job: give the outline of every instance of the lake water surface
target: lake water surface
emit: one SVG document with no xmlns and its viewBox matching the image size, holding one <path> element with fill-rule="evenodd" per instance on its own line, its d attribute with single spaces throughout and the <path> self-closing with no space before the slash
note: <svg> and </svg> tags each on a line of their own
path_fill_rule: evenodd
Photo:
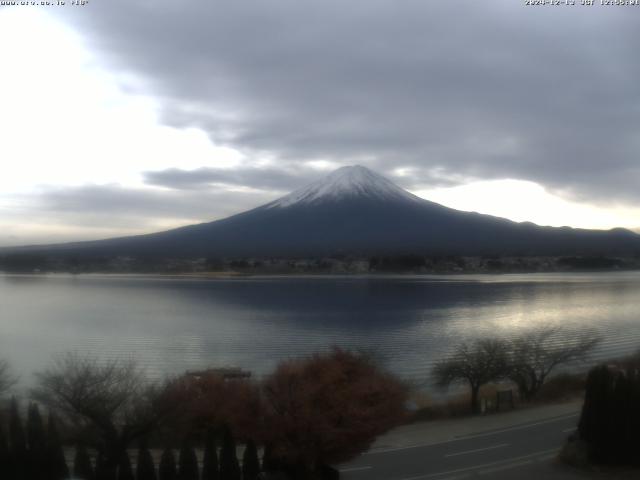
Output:
<svg viewBox="0 0 640 480">
<path fill-rule="evenodd" d="M 621 273 L 366 277 L 259 277 L 212 279 L 130 276 L 85 275 L 0 276 L 0 358 L 8 359 L 26 382 L 34 371 L 45 367 L 55 353 L 69 351 L 88 352 L 102 356 L 134 355 L 153 374 L 174 373 L 189 369 L 234 365 L 260 374 L 268 373 L 281 358 L 308 354 L 335 345 L 372 351 L 386 360 L 391 370 L 412 380 L 425 380 L 433 362 L 448 352 L 458 341 L 484 336 L 509 336 L 536 325 L 559 324 L 571 329 L 597 329 L 605 339 L 596 353 L 600 359 L 640 349 L 640 272 Z"/>
</svg>

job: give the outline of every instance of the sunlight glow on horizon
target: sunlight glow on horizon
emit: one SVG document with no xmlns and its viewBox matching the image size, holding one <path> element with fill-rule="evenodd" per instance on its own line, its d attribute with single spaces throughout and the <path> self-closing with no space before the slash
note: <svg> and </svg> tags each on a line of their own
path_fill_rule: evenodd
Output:
<svg viewBox="0 0 640 480">
<path fill-rule="evenodd" d="M 543 186 L 531 181 L 510 179 L 479 181 L 452 187 L 420 190 L 413 193 L 426 199 L 460 210 L 484 213 L 509 219 L 518 222 L 532 222 L 539 225 L 559 227 L 566 226 L 593 229 L 609 229 L 619 227 L 632 229 L 640 227 L 640 209 L 635 208 L 613 207 L 606 208 L 580 203 L 572 202 L 548 192 Z"/>
</svg>

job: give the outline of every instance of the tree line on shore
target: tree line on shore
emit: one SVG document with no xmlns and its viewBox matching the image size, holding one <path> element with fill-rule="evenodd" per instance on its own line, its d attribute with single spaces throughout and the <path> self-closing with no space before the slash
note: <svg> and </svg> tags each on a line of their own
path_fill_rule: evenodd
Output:
<svg viewBox="0 0 640 480">
<path fill-rule="evenodd" d="M 167 273 L 228 272 L 257 273 L 297 273 L 306 272 L 329 273 L 377 273 L 508 272 L 622 270 L 640 268 L 640 257 L 611 257 L 600 255 L 567 257 L 522 255 L 512 256 L 487 255 L 483 256 L 466 256 L 437 254 L 427 255 L 407 253 L 402 254 L 369 256 L 365 255 L 337 253 L 322 257 L 202 258 L 169 258 L 154 256 L 99 256 L 64 254 L 48 255 L 28 252 L 0 253 L 0 270 L 9 273 L 71 272 L 78 273 L 112 272 Z"/>
</svg>

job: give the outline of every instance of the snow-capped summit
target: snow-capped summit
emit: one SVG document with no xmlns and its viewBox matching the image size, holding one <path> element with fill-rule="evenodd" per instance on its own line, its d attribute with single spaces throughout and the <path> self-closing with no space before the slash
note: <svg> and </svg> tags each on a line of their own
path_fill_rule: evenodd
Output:
<svg viewBox="0 0 640 480">
<path fill-rule="evenodd" d="M 298 205 L 309 205 L 327 202 L 334 202 L 338 200 L 357 197 L 387 201 L 396 201 L 400 200 L 414 202 L 424 201 L 398 186 L 386 178 L 360 165 L 342 167 L 334 171 L 325 177 L 307 186 L 297 190 L 269 204 L 268 208 L 287 207 Z"/>
</svg>

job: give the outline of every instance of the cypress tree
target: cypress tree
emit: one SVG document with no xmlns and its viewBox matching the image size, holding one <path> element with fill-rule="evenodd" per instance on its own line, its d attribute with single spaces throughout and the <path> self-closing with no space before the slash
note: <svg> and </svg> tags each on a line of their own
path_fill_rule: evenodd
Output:
<svg viewBox="0 0 640 480">
<path fill-rule="evenodd" d="M 173 451 L 170 449 L 165 449 L 161 456 L 159 467 L 159 480 L 177 480 L 178 478 L 175 459 Z"/>
<path fill-rule="evenodd" d="M 14 396 L 11 401 L 9 432 L 11 463 L 11 475 L 14 480 L 21 480 L 25 479 L 27 460 L 27 450 L 25 433 L 19 411 L 17 399 Z"/>
<path fill-rule="evenodd" d="M 242 476 L 243 480 L 256 480 L 260 472 L 260 465 L 258 457 L 257 449 L 255 443 L 251 440 L 249 440 L 246 445 L 243 455 L 242 470 Z"/>
<path fill-rule="evenodd" d="M 28 451 L 27 455 L 28 461 L 28 471 L 30 478 L 36 479 L 41 479 L 45 478 L 49 471 L 48 464 L 48 459 L 46 445 L 46 438 L 45 431 L 41 416 L 37 404 L 31 403 L 28 408 L 27 425 L 26 431 L 27 435 Z"/>
<path fill-rule="evenodd" d="M 637 433 L 640 426 L 640 414 L 638 406 L 640 402 L 640 377 L 635 369 L 611 371 L 608 366 L 600 366 L 592 369 L 589 373 L 587 380 L 585 399 L 579 424 L 579 435 L 587 444 L 589 460 L 596 463 L 625 464 L 634 464 L 639 463 L 637 452 Z"/>
<path fill-rule="evenodd" d="M 105 460 L 105 455 L 102 449 L 99 449 L 96 459 L 95 470 L 95 480 L 113 480 L 110 472 Z"/>
<path fill-rule="evenodd" d="M 46 448 L 46 439 L 45 430 L 39 410 L 38 405 L 34 403 L 30 403 L 28 411 L 27 424 L 27 438 L 29 450 L 44 451 Z"/>
<path fill-rule="evenodd" d="M 272 448 L 268 443 L 264 447 L 262 461 L 262 471 L 265 472 L 272 473 L 278 471 L 278 466 L 275 461 L 272 454 Z"/>
<path fill-rule="evenodd" d="M 151 453 L 147 447 L 146 441 L 140 441 L 138 456 L 137 458 L 136 475 L 137 480 L 156 480 L 156 475 L 154 462 Z"/>
<path fill-rule="evenodd" d="M 185 439 L 181 447 L 179 454 L 179 480 L 199 480 L 198 459 L 191 443 L 188 439 Z"/>
<path fill-rule="evenodd" d="M 49 414 L 46 444 L 49 472 L 48 476 L 52 480 L 66 480 L 69 476 L 69 470 L 67 465 L 61 440 L 58 432 L 56 420 L 52 413 Z"/>
<path fill-rule="evenodd" d="M 586 384 L 585 397 L 578 426 L 578 431 L 580 436 L 589 446 L 589 456 L 593 461 L 597 454 L 596 442 L 598 437 L 599 419 L 602 414 L 606 395 L 607 382 L 605 377 L 609 371 L 603 366 L 591 368 L 588 374 Z"/>
<path fill-rule="evenodd" d="M 83 446 L 79 445 L 76 449 L 73 472 L 74 477 L 80 480 L 95 480 L 94 472 L 90 457 L 87 451 Z"/>
<path fill-rule="evenodd" d="M 219 480 L 219 467 L 215 432 L 212 428 L 208 428 L 206 435 L 203 461 L 202 480 Z"/>
<path fill-rule="evenodd" d="M 220 480 L 240 480 L 241 476 L 241 472 L 237 457 L 235 440 L 229 428 L 225 426 L 223 432 L 223 441 L 220 456 Z"/>
<path fill-rule="evenodd" d="M 133 473 L 133 471 L 128 453 L 126 449 L 122 452 L 119 463 L 118 468 L 117 480 L 135 480 Z"/>
<path fill-rule="evenodd" d="M 276 473 L 285 471 L 285 467 L 281 459 L 277 458 L 273 453 L 273 447 L 269 444 L 265 444 L 262 457 L 262 467 L 261 471 L 269 473 Z"/>
<path fill-rule="evenodd" d="M 629 445 L 630 449 L 636 448 L 636 452 L 630 452 L 631 464 L 636 466 L 640 466 L 640 455 L 637 454 L 637 447 L 638 443 L 637 436 L 640 431 L 640 371 L 637 367 L 629 371 L 632 395 L 632 407 L 628 421 L 630 438 L 629 441 Z"/>
<path fill-rule="evenodd" d="M 11 459 L 8 443 L 2 425 L 0 425 L 0 478 L 11 478 L 12 476 L 11 468 L 12 466 L 10 461 Z"/>
<path fill-rule="evenodd" d="M 632 385 L 629 377 L 621 372 L 617 376 L 615 385 L 613 391 L 613 407 L 611 413 L 611 429 L 614 434 L 610 440 L 611 444 L 610 450 L 611 456 L 610 460 L 616 464 L 629 463 L 633 456 L 637 445 L 634 441 L 634 433 L 630 428 L 631 426 L 630 421 L 634 407 Z"/>
<path fill-rule="evenodd" d="M 265 444 L 262 457 L 262 471 L 271 474 L 284 474 L 287 472 L 288 468 L 284 463 L 281 458 L 274 454 L 274 450 L 273 446 L 269 444 Z"/>
</svg>

